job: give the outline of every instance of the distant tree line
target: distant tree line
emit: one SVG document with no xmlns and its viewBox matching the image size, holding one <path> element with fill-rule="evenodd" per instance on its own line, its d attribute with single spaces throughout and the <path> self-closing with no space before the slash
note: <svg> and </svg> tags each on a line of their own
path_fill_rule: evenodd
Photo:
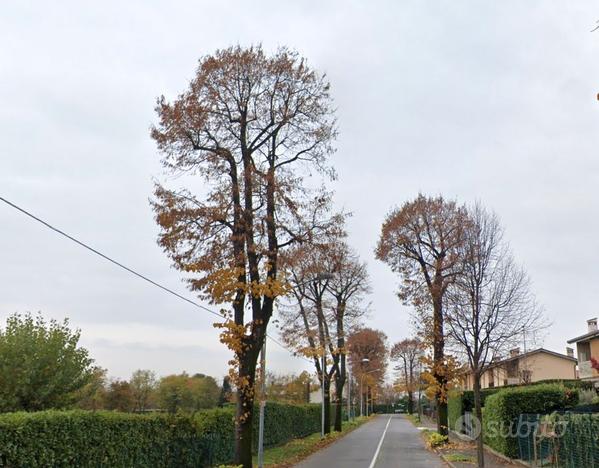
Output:
<svg viewBox="0 0 599 468">
<path fill-rule="evenodd" d="M 61 322 L 53 320 L 47 321 L 39 314 L 14 314 L 8 318 L 5 327 L 0 327 L 0 412 L 25 411 L 36 411 L 48 409 L 76 408 L 94 411 L 107 410 L 142 413 L 152 411 L 168 412 L 172 414 L 180 412 L 191 413 L 205 409 L 236 403 L 234 390 L 229 376 L 225 376 L 220 386 L 215 378 L 201 373 L 189 374 L 185 372 L 159 377 L 152 370 L 142 369 L 134 371 L 129 379 L 109 378 L 107 370 L 95 365 L 87 349 L 79 345 L 80 331 L 71 329 L 68 320 Z M 298 375 L 293 374 L 279 375 L 271 373 L 267 374 L 267 390 L 268 400 L 286 403 L 307 403 L 313 384 L 313 376 L 305 371 Z"/>
<path fill-rule="evenodd" d="M 222 389 L 226 384 L 221 388 L 213 377 L 198 373 L 191 375 L 185 373 L 168 375 L 158 379 L 152 370 L 136 370 L 129 380 L 119 379 L 108 380 L 105 369 L 95 369 L 88 383 L 75 394 L 75 406 L 82 409 L 95 410 L 102 409 L 129 412 L 143 412 L 160 410 L 173 414 L 179 412 L 195 412 L 203 409 L 212 408 L 230 401 L 230 394 L 223 402 L 221 398 Z"/>
<path fill-rule="evenodd" d="M 45 321 L 41 314 L 33 315 L 28 313 L 9 315 L 5 326 L 0 328 L 0 412 L 21 411 L 35 411 L 53 408 L 79 408 L 91 410 L 114 410 L 128 412 L 144 412 L 150 410 L 159 410 L 174 413 L 181 411 L 190 412 L 224 405 L 232 401 L 232 388 L 226 376 L 221 387 L 213 377 L 198 373 L 191 375 L 186 373 L 169 375 L 159 378 L 150 370 L 136 370 L 129 380 L 108 378 L 107 370 L 96 366 L 87 349 L 79 345 L 80 330 L 71 330 L 68 320 L 61 322 L 55 320 Z"/>
</svg>

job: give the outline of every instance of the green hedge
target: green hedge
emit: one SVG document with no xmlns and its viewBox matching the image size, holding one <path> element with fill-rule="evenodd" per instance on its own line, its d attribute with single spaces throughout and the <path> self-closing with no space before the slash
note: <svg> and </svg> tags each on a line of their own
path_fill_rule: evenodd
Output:
<svg viewBox="0 0 599 468">
<path fill-rule="evenodd" d="M 2 466 L 19 467 L 125 466 L 186 467 L 194 466 L 192 460 L 204 458 L 203 443 L 189 418 L 171 418 L 107 412 L 63 411 L 49 411 L 34 413 L 11 413 L 0 416 L 0 454 Z"/>
<path fill-rule="evenodd" d="M 558 384 L 570 389 L 584 389 L 588 390 L 594 388 L 593 383 L 591 382 L 572 379 L 567 380 L 557 379 L 548 379 L 524 385 L 509 385 L 505 386 L 481 389 L 481 406 L 484 406 L 488 397 L 506 389 L 513 389 L 533 387 L 533 386 L 547 384 Z M 472 390 L 461 390 L 462 408 L 462 415 L 465 412 L 474 412 L 474 394 Z M 459 392 L 455 392 L 456 395 Z"/>
<path fill-rule="evenodd" d="M 524 413 L 545 414 L 555 410 L 568 408 L 574 406 L 578 399 L 578 391 L 558 384 L 542 384 L 528 386 L 502 389 L 493 395 L 488 396 L 486 400 L 483 421 L 485 443 L 502 453 L 512 458 L 518 458 L 518 429 L 517 424 L 519 415 Z"/>
<path fill-rule="evenodd" d="M 265 410 L 265 437 L 264 442 L 266 447 L 279 445 L 295 438 L 301 438 L 321 430 L 321 406 L 317 404 L 295 405 L 287 405 L 272 402 L 267 404 Z M 257 447 L 259 422 L 258 413 L 256 409 L 254 420 L 254 446 Z"/>
<path fill-rule="evenodd" d="M 463 392 L 453 390 L 449 392 L 448 399 L 448 420 L 449 428 L 453 430 L 458 430 L 456 427 L 456 421 L 464 414 L 463 403 Z"/>
<path fill-rule="evenodd" d="M 126 467 L 199 467 L 229 462 L 233 459 L 234 439 L 234 408 L 222 408 L 200 412 L 193 416 L 141 415 L 113 412 L 61 411 L 46 411 L 34 413 L 11 413 L 0 415 L 0 466 L 21 467 L 96 467 L 103 466 Z M 265 447 L 281 444 L 293 438 L 302 437 L 320 430 L 320 411 L 318 405 L 287 405 L 268 402 L 265 413 Z M 256 410 L 254 421 L 254 444 L 257 445 L 258 415 Z"/>
</svg>

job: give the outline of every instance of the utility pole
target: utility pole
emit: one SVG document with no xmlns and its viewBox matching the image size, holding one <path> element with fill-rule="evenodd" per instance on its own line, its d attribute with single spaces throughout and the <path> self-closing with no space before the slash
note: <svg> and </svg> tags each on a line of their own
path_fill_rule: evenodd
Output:
<svg viewBox="0 0 599 468">
<path fill-rule="evenodd" d="M 322 384 L 321 388 L 322 392 L 321 417 L 321 438 L 324 438 L 325 430 L 325 381 L 326 373 L 325 369 L 326 361 L 326 350 L 323 346 L 322 367 Z"/>
<path fill-rule="evenodd" d="M 347 404 L 347 410 L 348 422 L 351 421 L 351 372 L 349 368 L 349 366 L 347 366 L 348 383 Z"/>
<path fill-rule="evenodd" d="M 363 378 L 365 374 L 368 374 L 382 370 L 380 369 L 382 368 L 377 368 L 364 373 L 362 373 L 360 381 L 360 399 L 361 413 L 361 417 L 363 414 L 362 410 L 363 404 L 362 406 L 363 388 Z M 369 412 L 368 403 L 369 405 L 368 399 L 369 387 L 367 384 L 367 389 L 365 401 L 365 415 L 368 416 L 368 410 Z M 366 360 L 362 360 L 362 362 L 369 362 L 369 359 L 364 359 Z M 372 397 L 371 400 L 372 402 Z"/>
<path fill-rule="evenodd" d="M 364 365 L 370 362 L 371 361 L 367 358 L 363 358 L 360 363 L 362 371 L 360 377 L 360 414 L 361 418 L 364 414 L 363 405 L 363 394 L 364 396 L 363 389 Z"/>
<path fill-rule="evenodd" d="M 422 364 L 423 363 L 419 362 L 418 379 L 418 422 L 421 422 L 422 412 L 421 398 L 422 378 Z"/>
</svg>

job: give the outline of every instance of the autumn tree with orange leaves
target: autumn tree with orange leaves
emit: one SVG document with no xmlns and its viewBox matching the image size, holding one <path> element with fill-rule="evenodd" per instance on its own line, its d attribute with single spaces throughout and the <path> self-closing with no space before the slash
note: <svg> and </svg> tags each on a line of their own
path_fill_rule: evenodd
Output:
<svg viewBox="0 0 599 468">
<path fill-rule="evenodd" d="M 158 122 L 151 131 L 161 156 L 166 175 L 174 175 L 182 186 L 157 184 L 152 204 L 160 230 L 159 243 L 179 270 L 185 273 L 190 288 L 203 298 L 222 306 L 225 318 L 219 324 L 222 341 L 233 351 L 232 376 L 238 392 L 236 416 L 235 463 L 246 468 L 252 466 L 252 426 L 256 365 L 276 299 L 288 291 L 279 269 L 279 256 L 289 246 L 309 240 L 327 230 L 331 222 L 329 192 L 308 188 L 304 177 L 318 173 L 325 178 L 335 176 L 327 162 L 336 133 L 333 106 L 327 79 L 311 69 L 297 53 L 283 48 L 268 56 L 260 46 L 247 48 L 235 46 L 201 58 L 195 75 L 187 89 L 171 102 L 162 96 L 157 103 Z"/>
<path fill-rule="evenodd" d="M 448 201 L 439 196 L 434 198 L 420 195 L 415 200 L 405 203 L 402 207 L 392 210 L 385 219 L 376 251 L 376 257 L 390 266 L 393 271 L 401 276 L 402 280 L 398 294 L 399 298 L 406 304 L 413 304 L 422 314 L 432 309 L 432 327 L 427 333 L 433 349 L 433 357 L 430 371 L 436 382 L 435 397 L 437 405 L 437 431 L 445 436 L 448 432 L 447 408 L 448 372 L 449 367 L 445 355 L 444 310 L 444 298 L 449 287 L 460 273 L 462 268 L 461 255 L 468 218 L 465 208 L 452 201 Z"/>
<path fill-rule="evenodd" d="M 387 337 L 384 332 L 370 328 L 360 328 L 348 336 L 347 343 L 349 358 L 349 363 L 351 368 L 352 374 L 358 383 L 360 392 L 362 392 L 361 399 L 364 404 L 368 404 L 372 397 L 373 390 L 383 385 L 388 363 L 388 358 Z"/>
</svg>

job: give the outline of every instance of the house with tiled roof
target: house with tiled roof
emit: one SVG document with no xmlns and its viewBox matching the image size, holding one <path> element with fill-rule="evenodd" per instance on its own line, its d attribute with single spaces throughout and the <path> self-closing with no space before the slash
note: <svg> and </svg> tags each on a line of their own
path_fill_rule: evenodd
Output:
<svg viewBox="0 0 599 468">
<path fill-rule="evenodd" d="M 549 380 L 569 380 L 577 378 L 576 366 L 577 362 L 572 348 L 567 348 L 567 353 L 563 354 L 543 348 L 535 349 L 521 354 L 519 347 L 510 351 L 509 357 L 490 363 L 485 369 L 481 376 L 481 388 L 490 388 L 531 383 Z M 461 377 L 461 387 L 465 390 L 473 390 L 473 374 L 468 372 Z"/>
<path fill-rule="evenodd" d="M 597 324 L 597 318 L 587 319 L 587 333 L 568 340 L 568 344 L 575 344 L 578 358 L 578 374 L 580 379 L 599 382 L 599 372 L 592 367 L 592 359 L 599 361 L 599 332 Z"/>
</svg>

